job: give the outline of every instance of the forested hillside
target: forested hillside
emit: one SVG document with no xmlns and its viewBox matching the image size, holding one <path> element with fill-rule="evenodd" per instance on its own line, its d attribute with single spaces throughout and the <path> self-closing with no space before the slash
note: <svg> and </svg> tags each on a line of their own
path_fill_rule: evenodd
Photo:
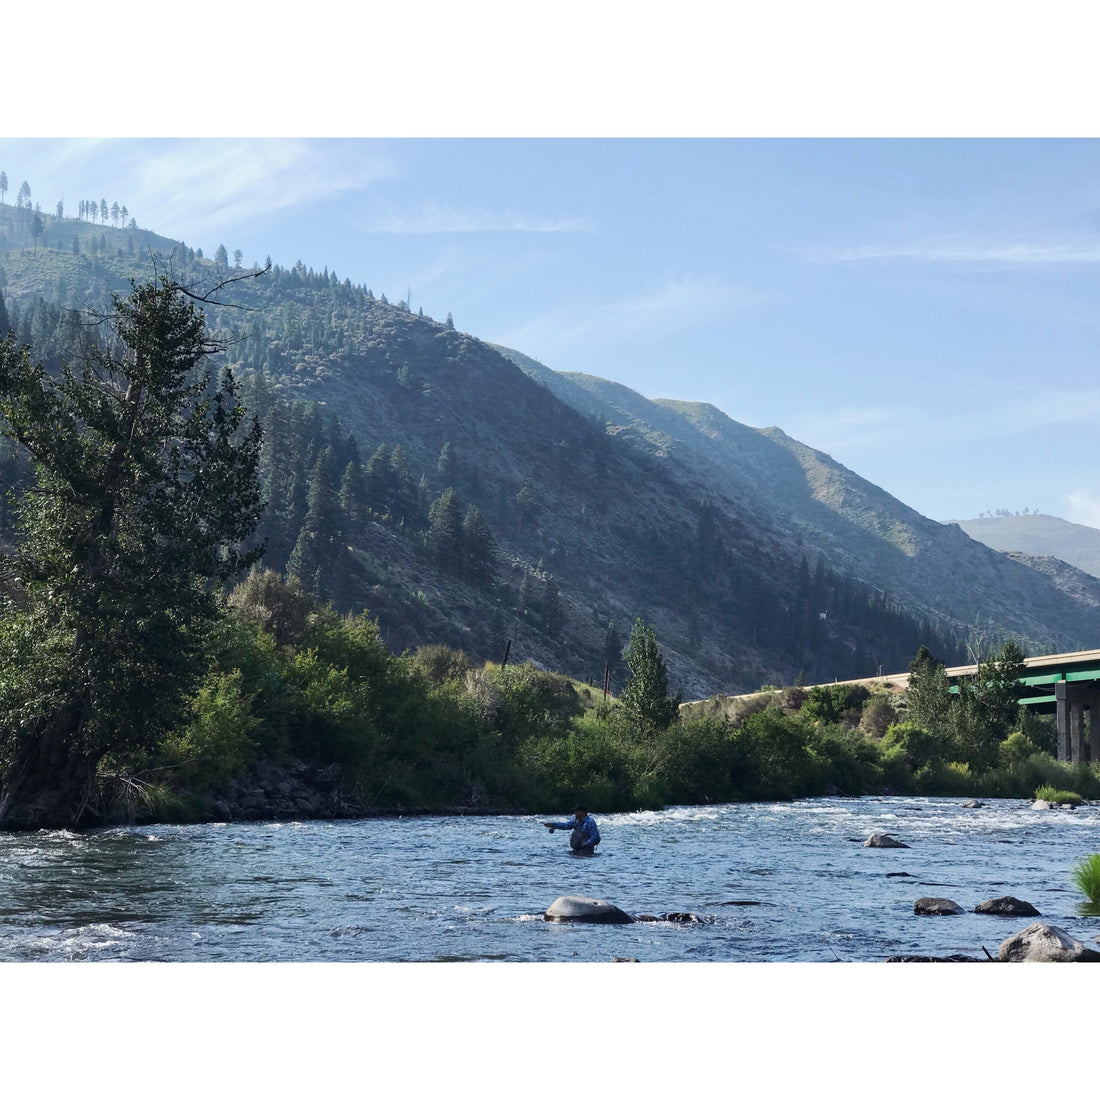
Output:
<svg viewBox="0 0 1100 1100">
<path fill-rule="evenodd" d="M 325 268 L 275 265 L 247 280 L 242 256 L 219 246 L 213 258 L 137 227 L 102 203 L 71 218 L 0 204 L 0 321 L 54 366 L 71 357 L 94 310 L 105 310 L 109 293 L 160 270 L 205 289 L 230 279 L 205 310 L 264 432 L 262 460 L 264 562 L 341 610 L 368 610 L 392 652 L 440 642 L 480 659 L 530 661 L 599 684 L 608 665 L 613 689 L 622 682 L 621 651 L 635 618 L 654 624 L 675 687 L 688 698 L 782 683 L 854 677 L 904 668 L 922 643 L 950 663 L 965 659 L 967 643 L 993 643 L 1014 632 L 1033 651 L 1096 643 L 1084 635 L 1100 597 L 1087 588 L 1067 596 L 1048 578 L 985 549 L 961 533 L 908 513 L 909 529 L 935 535 L 906 547 L 874 530 L 891 499 L 865 482 L 858 515 L 846 514 L 815 468 L 830 469 L 828 458 L 720 417 L 718 426 L 703 423 L 712 411 L 645 404 L 669 419 L 625 421 L 594 383 L 564 380 L 592 401 L 588 407 L 453 324 L 412 312 Z M 5 444 L 0 469 L 8 487 L 26 474 Z M 16 538 L 9 513 L 0 514 L 5 540 Z M 783 457 L 783 492 L 774 474 L 776 455 Z M 985 596 L 965 598 L 974 583 Z"/>
</svg>

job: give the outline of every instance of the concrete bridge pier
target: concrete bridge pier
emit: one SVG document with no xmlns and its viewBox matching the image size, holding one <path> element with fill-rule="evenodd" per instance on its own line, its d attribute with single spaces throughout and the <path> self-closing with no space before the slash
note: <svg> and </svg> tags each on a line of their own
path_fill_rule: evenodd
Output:
<svg viewBox="0 0 1100 1100">
<path fill-rule="evenodd" d="M 1093 764 L 1100 764 L 1100 688 L 1093 684 L 1090 696 L 1089 735 L 1089 762 Z"/>
<path fill-rule="evenodd" d="M 1086 686 L 1059 681 L 1055 685 L 1056 707 L 1057 755 L 1059 760 L 1077 764 L 1089 761 L 1100 762 L 1100 722 L 1096 718 L 1100 711 L 1100 691 L 1090 683 Z M 1087 758 L 1084 733 L 1086 706 L 1090 712 L 1090 732 Z"/>
</svg>

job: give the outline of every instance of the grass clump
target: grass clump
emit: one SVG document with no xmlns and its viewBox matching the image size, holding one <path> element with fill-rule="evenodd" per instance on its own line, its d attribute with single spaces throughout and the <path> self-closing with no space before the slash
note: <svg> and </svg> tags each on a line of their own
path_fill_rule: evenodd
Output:
<svg viewBox="0 0 1100 1100">
<path fill-rule="evenodd" d="M 1035 792 L 1035 800 L 1044 800 L 1053 804 L 1080 806 L 1084 801 L 1082 796 L 1073 791 L 1059 790 L 1049 786 L 1040 786 Z"/>
<path fill-rule="evenodd" d="M 1100 907 L 1100 853 L 1094 853 L 1084 858 L 1073 867 L 1072 876 L 1075 885 L 1082 890 L 1092 905 Z"/>
</svg>

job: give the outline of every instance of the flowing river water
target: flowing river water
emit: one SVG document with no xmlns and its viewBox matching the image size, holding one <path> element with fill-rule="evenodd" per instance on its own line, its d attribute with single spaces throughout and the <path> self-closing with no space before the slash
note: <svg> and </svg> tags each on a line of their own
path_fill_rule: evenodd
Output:
<svg viewBox="0 0 1100 1100">
<path fill-rule="evenodd" d="M 681 808 L 596 816 L 604 839 L 597 857 L 583 860 L 568 855 L 567 834 L 549 835 L 534 816 L 420 817 L 364 820 L 123 827 L 85 833 L 45 832 L 0 836 L 0 961 L 354 962 L 359 961 L 609 961 L 616 957 L 669 962 L 878 961 L 894 954 L 994 956 L 1001 941 L 1038 918 L 997 917 L 970 912 L 982 900 L 1008 895 L 1031 902 L 1047 920 L 1092 946 L 1100 930 L 1100 917 L 1087 915 L 1070 873 L 1075 861 L 1100 849 L 1100 804 L 1070 810 L 1035 810 L 1020 800 L 987 800 L 982 808 L 963 808 L 961 799 L 865 797 Z M 562 894 L 606 899 L 633 915 L 691 912 L 704 923 L 642 922 L 618 927 L 545 923 L 542 911 Z M 950 897 L 968 912 L 952 917 L 915 916 L 912 903 L 921 896 Z M 874 832 L 888 832 L 910 848 L 866 849 L 861 842 Z"/>
</svg>

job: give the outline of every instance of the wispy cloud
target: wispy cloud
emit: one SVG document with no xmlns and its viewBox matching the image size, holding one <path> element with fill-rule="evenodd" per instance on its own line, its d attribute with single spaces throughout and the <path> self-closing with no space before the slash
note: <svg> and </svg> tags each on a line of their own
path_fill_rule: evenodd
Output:
<svg viewBox="0 0 1100 1100">
<path fill-rule="evenodd" d="M 538 348 L 542 354 L 567 361 L 571 346 L 606 347 L 659 330 L 666 333 L 713 323 L 728 316 L 754 308 L 767 300 L 766 296 L 750 288 L 718 279 L 671 275 L 660 284 L 628 297 L 614 300 L 580 310 L 564 309 L 545 314 L 498 338 L 498 342 L 521 348 Z"/>
<path fill-rule="evenodd" d="M 1001 404 L 987 403 L 978 407 L 951 412 L 940 409 L 933 412 L 910 406 L 824 409 L 789 419 L 783 426 L 785 431 L 819 449 L 832 453 L 887 449 L 893 452 L 920 452 L 936 447 L 972 446 L 981 441 L 1009 440 L 1016 441 L 1042 430 L 1056 431 L 1065 426 L 1092 424 L 1100 414 L 1100 390 L 1082 391 L 1045 391 L 1042 404 L 1021 402 L 1013 398 Z"/>
<path fill-rule="evenodd" d="M 1086 489 L 1071 490 L 1065 494 L 1068 512 L 1067 519 L 1073 522 L 1100 529 L 1100 492 Z"/>
<path fill-rule="evenodd" d="M 395 165 L 383 154 L 358 156 L 350 169 L 320 144 L 308 141 L 203 139 L 119 143 L 118 153 L 128 160 L 136 193 L 130 203 L 142 224 L 155 225 L 168 234 L 202 237 L 212 233 L 224 233 L 235 226 L 274 211 L 324 199 L 344 191 L 363 187 L 398 174 Z"/>
<path fill-rule="evenodd" d="M 409 235 L 500 232 L 525 233 L 578 233 L 587 231 L 592 227 L 585 219 L 577 218 L 532 215 L 511 211 L 494 212 L 482 209 L 465 209 L 429 201 L 414 213 L 403 213 L 392 210 L 374 212 L 370 218 L 361 220 L 358 224 L 360 230 L 366 233 Z"/>
<path fill-rule="evenodd" d="M 897 260 L 931 264 L 989 264 L 1015 266 L 1033 265 L 1100 264 L 1100 239 L 1087 238 L 1059 242 L 1014 241 L 1000 242 L 951 239 L 926 240 L 900 244 L 873 244 L 845 247 L 824 247 L 803 249 L 802 255 L 816 263 L 842 263 Z"/>
</svg>

